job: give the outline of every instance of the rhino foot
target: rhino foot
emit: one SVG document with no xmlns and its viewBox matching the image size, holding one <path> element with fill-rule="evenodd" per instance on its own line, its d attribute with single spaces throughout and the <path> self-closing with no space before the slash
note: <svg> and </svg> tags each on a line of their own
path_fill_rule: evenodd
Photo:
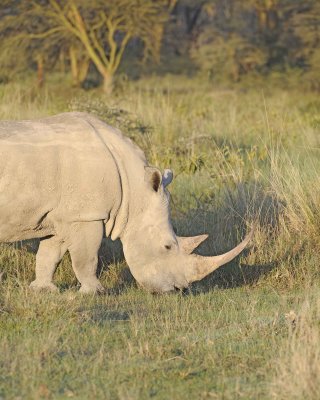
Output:
<svg viewBox="0 0 320 400">
<path fill-rule="evenodd" d="M 55 285 L 51 282 L 42 282 L 35 280 L 32 283 L 31 281 L 30 287 L 32 290 L 39 291 L 46 291 L 55 292 L 59 291 L 59 290 L 56 285 Z"/>
<path fill-rule="evenodd" d="M 80 289 L 79 291 L 80 293 L 89 294 L 104 294 L 106 293 L 106 289 L 102 286 L 100 282 L 95 282 L 97 283 L 87 284 L 82 284 Z"/>
</svg>

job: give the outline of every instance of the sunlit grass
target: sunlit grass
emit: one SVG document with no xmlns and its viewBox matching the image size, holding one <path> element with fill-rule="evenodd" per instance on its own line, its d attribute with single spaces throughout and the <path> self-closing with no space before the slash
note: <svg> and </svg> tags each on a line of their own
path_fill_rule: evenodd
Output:
<svg viewBox="0 0 320 400">
<path fill-rule="evenodd" d="M 319 266 L 320 221 L 319 124 L 320 103 L 316 95 L 274 90 L 267 93 L 258 90 L 245 92 L 217 91 L 198 81 L 168 77 L 131 83 L 108 98 L 97 91 L 86 92 L 65 90 L 62 83 L 49 84 L 40 92 L 26 83 L 0 86 L 0 119 L 34 118 L 72 109 L 91 111 L 120 128 L 144 149 L 152 165 L 174 169 L 175 178 L 171 186 L 173 225 L 180 235 L 209 233 L 210 237 L 199 249 L 200 254 L 217 254 L 231 248 L 240 240 L 253 221 L 258 221 L 253 245 L 232 263 L 191 287 L 188 295 L 153 296 L 142 291 L 135 283 L 123 260 L 121 249 L 105 242 L 101 251 L 99 277 L 110 295 L 100 297 L 80 296 L 68 254 L 54 275 L 61 294 L 35 294 L 27 288 L 34 275 L 36 243 L 3 244 L 0 248 L 0 269 L 3 273 L 0 289 L 0 398 L 54 398 L 183 399 L 187 397 L 225 399 L 316 398 L 319 382 L 311 378 L 319 372 L 314 360 L 318 360 L 319 322 L 315 299 L 319 296 L 320 271 Z M 297 330 L 290 321 L 290 309 L 298 315 Z"/>
</svg>

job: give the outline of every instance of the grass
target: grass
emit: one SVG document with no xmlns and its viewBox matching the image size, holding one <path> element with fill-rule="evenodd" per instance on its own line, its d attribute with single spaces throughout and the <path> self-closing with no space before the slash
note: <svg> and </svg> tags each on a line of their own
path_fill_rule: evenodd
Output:
<svg viewBox="0 0 320 400">
<path fill-rule="evenodd" d="M 7 332 L 1 343 L 2 358 L 1 381 L 12 397 L 33 398 L 40 397 L 45 387 L 48 394 L 43 397 L 65 398 L 70 391 L 78 398 L 172 398 L 183 399 L 187 393 L 198 398 L 262 398 L 267 389 L 266 376 L 274 370 L 273 361 L 283 337 L 290 334 L 282 313 L 289 312 L 293 296 L 282 296 L 273 291 L 253 289 L 249 292 L 241 289 L 217 290 L 195 296 L 172 296 L 154 297 L 132 287 L 120 296 L 110 296 L 103 298 L 84 298 L 73 292 L 65 292 L 60 295 L 38 296 L 29 292 L 22 286 L 8 293 L 2 320 Z"/>
<path fill-rule="evenodd" d="M 110 294 L 97 297 L 79 295 L 68 255 L 64 258 L 55 275 L 61 294 L 39 294 L 29 291 L 28 285 L 33 278 L 36 243 L 2 244 L 0 248 L 0 269 L 3 273 L 0 289 L 0 399 L 63 399 L 67 398 L 128 399 L 182 399 L 188 397 L 204 399 L 316 399 L 319 392 L 319 314 L 320 274 L 319 265 L 320 187 L 319 160 L 320 102 L 316 94 L 280 91 L 214 91 L 201 81 L 165 77 L 161 79 L 151 78 L 129 84 L 107 99 L 97 91 L 66 90 L 56 79 L 39 92 L 28 83 L 0 86 L 0 119 L 32 118 L 74 109 L 90 111 L 119 127 L 145 150 L 151 163 L 162 168 L 172 167 L 176 176 L 171 188 L 173 222 L 180 235 L 209 233 L 211 238 L 198 249 L 201 254 L 214 254 L 230 248 L 243 236 L 248 221 L 259 220 L 253 246 L 238 259 L 192 287 L 186 295 L 151 296 L 137 287 L 123 260 L 120 246 L 105 242 L 100 255 L 100 278 Z"/>
<path fill-rule="evenodd" d="M 286 317 L 291 320 L 292 328 L 285 346 L 281 349 L 280 358 L 276 366 L 276 374 L 272 386 L 271 394 L 273 398 L 282 399 L 300 399 L 304 398 L 313 399 L 317 399 L 320 387 L 320 369 L 319 371 L 320 361 L 319 342 L 320 338 L 319 333 L 319 293 L 315 292 L 316 296 L 309 295 L 307 299 L 301 304 L 299 316 L 292 311 Z"/>
</svg>

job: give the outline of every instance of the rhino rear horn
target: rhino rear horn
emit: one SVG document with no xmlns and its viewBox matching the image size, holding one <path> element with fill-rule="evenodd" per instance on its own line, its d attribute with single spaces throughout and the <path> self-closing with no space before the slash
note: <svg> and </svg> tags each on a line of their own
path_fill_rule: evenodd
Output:
<svg viewBox="0 0 320 400">
<path fill-rule="evenodd" d="M 172 170 L 168 169 L 165 169 L 164 171 L 162 180 L 164 187 L 166 187 L 172 182 L 173 178 L 173 174 Z"/>
<path fill-rule="evenodd" d="M 202 235 L 195 236 L 189 237 L 177 237 L 178 242 L 179 246 L 183 251 L 183 252 L 187 254 L 191 254 L 202 242 L 208 238 L 208 234 L 204 234 Z"/>
</svg>

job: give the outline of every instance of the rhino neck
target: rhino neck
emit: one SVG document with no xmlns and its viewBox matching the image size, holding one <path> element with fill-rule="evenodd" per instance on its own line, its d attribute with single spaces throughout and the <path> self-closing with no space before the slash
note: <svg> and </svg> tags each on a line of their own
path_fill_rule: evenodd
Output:
<svg viewBox="0 0 320 400">
<path fill-rule="evenodd" d="M 111 211 L 108 219 L 106 222 L 106 236 L 111 236 L 112 241 L 118 238 L 122 239 L 136 217 L 143 194 L 144 180 L 144 168 L 147 163 L 144 153 L 129 139 L 123 135 L 120 131 L 107 125 L 103 122 L 95 117 L 88 115 L 87 118 L 98 134 L 100 139 L 113 158 L 118 171 L 121 190 L 121 198 L 119 202 Z"/>
<path fill-rule="evenodd" d="M 111 240 L 115 240 L 121 236 L 125 229 L 128 221 L 129 215 L 129 199 L 130 193 L 129 178 L 126 169 L 125 165 L 118 151 L 112 143 L 108 143 L 108 147 L 114 159 L 118 172 L 118 176 L 120 185 L 120 189 L 121 195 L 118 203 L 113 208 L 110 213 L 109 218 L 106 223 L 106 236 L 111 236 Z"/>
<path fill-rule="evenodd" d="M 118 222 L 119 229 L 113 229 L 111 236 L 112 240 L 120 238 L 122 242 L 127 240 L 127 237 L 134 238 L 137 227 L 139 227 L 143 205 L 145 198 L 144 168 L 147 164 L 147 162 L 142 160 L 129 160 L 129 157 L 120 162 L 122 170 L 121 175 L 125 179 L 122 179 L 122 203 L 117 214 L 116 223 Z"/>
</svg>

